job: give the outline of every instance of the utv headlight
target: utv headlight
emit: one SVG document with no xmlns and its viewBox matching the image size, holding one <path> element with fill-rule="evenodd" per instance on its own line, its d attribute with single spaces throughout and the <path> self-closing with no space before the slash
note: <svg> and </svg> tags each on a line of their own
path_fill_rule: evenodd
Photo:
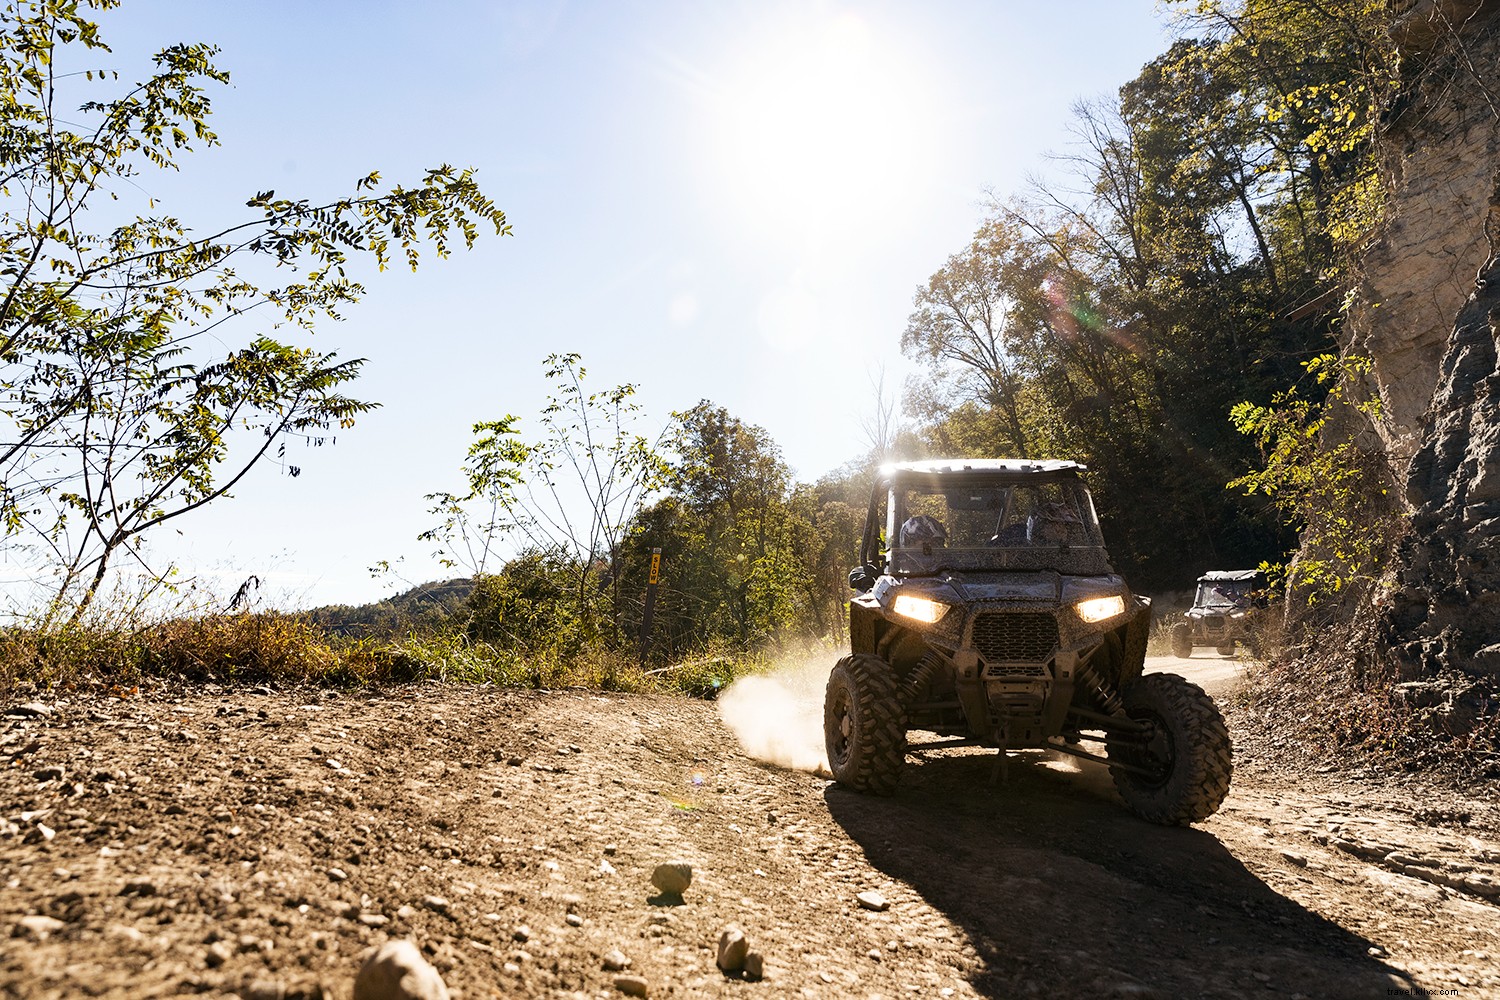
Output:
<svg viewBox="0 0 1500 1000">
<path fill-rule="evenodd" d="M 910 595 L 897 595 L 892 608 L 895 614 L 929 624 L 935 623 L 943 617 L 949 609 L 948 605 L 926 598 Z"/>
<path fill-rule="evenodd" d="M 1119 595 L 1089 599 L 1076 603 L 1075 609 L 1081 620 L 1087 623 L 1099 622 L 1121 614 L 1125 610 L 1123 597 Z"/>
</svg>

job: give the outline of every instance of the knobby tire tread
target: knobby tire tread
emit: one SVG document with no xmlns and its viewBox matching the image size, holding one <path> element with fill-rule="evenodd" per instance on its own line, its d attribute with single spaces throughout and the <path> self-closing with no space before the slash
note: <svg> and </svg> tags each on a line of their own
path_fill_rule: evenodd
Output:
<svg viewBox="0 0 1500 1000">
<path fill-rule="evenodd" d="M 833 747 L 829 747 L 830 765 L 837 780 L 860 791 L 880 795 L 890 795 L 895 792 L 904 762 L 906 746 L 905 734 L 906 706 L 890 667 L 879 657 L 867 654 L 857 654 L 840 659 L 829 680 L 830 696 L 835 685 L 844 684 L 840 672 L 847 676 L 860 725 L 850 738 L 854 746 L 848 768 L 841 774 L 834 760 Z M 825 717 L 825 728 L 833 723 Z"/>
<path fill-rule="evenodd" d="M 1180 720 L 1177 730 L 1188 738 L 1191 745 L 1179 748 L 1173 772 L 1161 788 L 1148 788 L 1134 774 L 1121 770 L 1111 771 L 1116 788 L 1129 806 L 1143 818 L 1162 825 L 1186 825 L 1206 819 L 1217 811 L 1227 794 L 1232 776 L 1232 745 L 1224 720 L 1212 698 L 1200 687 L 1175 674 L 1149 674 L 1139 679 L 1125 692 L 1126 708 L 1146 707 L 1167 721 Z"/>
</svg>

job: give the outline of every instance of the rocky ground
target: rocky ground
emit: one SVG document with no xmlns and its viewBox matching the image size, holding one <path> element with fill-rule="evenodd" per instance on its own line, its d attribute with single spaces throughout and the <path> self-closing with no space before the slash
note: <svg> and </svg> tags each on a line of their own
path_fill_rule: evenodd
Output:
<svg viewBox="0 0 1500 1000">
<path fill-rule="evenodd" d="M 1500 813 L 1490 801 L 1424 785 L 1293 766 L 1260 743 L 1239 748 L 1234 786 L 1222 812 L 1195 829 L 1154 828 L 1123 810 L 1102 767 L 1022 754 L 995 785 L 993 755 L 951 752 L 913 758 L 895 798 L 873 799 L 746 754 L 714 704 L 671 698 L 422 685 L 367 692 L 222 688 L 52 698 L 5 706 L 0 744 L 0 996 L 34 998 L 100 996 L 349 997 L 362 959 L 387 938 L 411 939 L 459 997 L 618 997 L 620 988 L 681 997 L 1268 997 L 1500 996 Z M 727 976 L 715 967 L 717 940 L 734 923 L 765 961 L 764 979 Z M 1152 668 L 1184 668 L 1221 693 L 1234 683 L 1235 665 L 1202 652 L 1188 664 L 1155 659 Z M 660 896 L 649 880 L 656 864 L 686 860 L 694 876 L 682 899 Z M 751 713 L 806 729 L 806 718 L 771 700 Z"/>
</svg>

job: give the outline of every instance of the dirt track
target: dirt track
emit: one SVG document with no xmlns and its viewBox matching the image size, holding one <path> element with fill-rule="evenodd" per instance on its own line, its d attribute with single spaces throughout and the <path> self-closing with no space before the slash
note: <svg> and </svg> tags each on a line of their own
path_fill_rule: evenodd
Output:
<svg viewBox="0 0 1500 1000">
<path fill-rule="evenodd" d="M 1034 754 L 1017 757 L 1004 786 L 992 786 L 993 756 L 980 753 L 913 758 L 896 797 L 876 800 L 746 756 L 709 702 L 572 692 L 538 693 L 425 685 L 366 694 L 205 689 L 192 695 L 47 701 L 48 714 L 0 719 L 0 936 L 0 995 L 16 997 L 239 995 L 245 997 L 348 996 L 362 954 L 388 936 L 409 936 L 428 951 L 457 997 L 618 996 L 601 957 L 619 948 L 656 996 L 815 997 L 1383 997 L 1400 988 L 1464 997 L 1500 996 L 1497 813 L 1492 805 L 1410 783 L 1367 787 L 1356 774 L 1300 772 L 1266 747 L 1241 747 L 1226 808 L 1198 829 L 1160 829 L 1134 819 L 1116 801 L 1103 768 Z M 767 958 L 765 981 L 728 979 L 714 968 L 714 942 L 732 921 Z M 651 867 L 675 857 L 692 861 L 696 877 L 681 906 L 653 896 Z M 1203 653 L 1185 666 L 1222 694 L 1234 681 L 1235 667 Z M 885 895 L 889 911 L 861 909 L 854 897 L 867 889 Z"/>
</svg>

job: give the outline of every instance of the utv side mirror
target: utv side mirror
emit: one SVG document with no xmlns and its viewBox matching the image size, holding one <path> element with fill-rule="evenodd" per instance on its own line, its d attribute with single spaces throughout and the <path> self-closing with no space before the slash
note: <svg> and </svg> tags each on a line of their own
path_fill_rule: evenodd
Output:
<svg viewBox="0 0 1500 1000">
<path fill-rule="evenodd" d="M 874 586 L 876 579 L 869 566 L 862 565 L 850 570 L 848 578 L 850 588 L 859 592 L 867 592 Z"/>
</svg>

